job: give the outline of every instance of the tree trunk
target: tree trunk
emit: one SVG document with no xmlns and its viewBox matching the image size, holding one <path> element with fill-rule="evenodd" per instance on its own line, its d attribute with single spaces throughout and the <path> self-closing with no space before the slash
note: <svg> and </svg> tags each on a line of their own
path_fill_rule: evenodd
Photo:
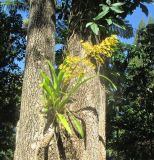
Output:
<svg viewBox="0 0 154 160">
<path fill-rule="evenodd" d="M 69 160 L 104 160 L 106 159 L 105 142 L 105 108 L 105 89 L 102 85 L 100 80 L 98 76 L 97 78 L 91 80 L 82 86 L 74 97 L 76 101 L 72 104 L 71 103 L 70 109 L 77 114 L 77 115 L 82 121 L 84 125 L 86 132 L 86 136 L 84 140 L 80 139 L 75 135 L 70 137 L 71 141 L 63 141 L 64 147 L 69 150 L 69 152 L 73 153 L 71 156 L 70 153 L 66 152 L 66 159 Z M 68 51 L 73 55 L 79 55 L 84 54 L 84 52 L 81 46 L 80 41 L 81 40 L 77 34 L 72 34 L 68 42 Z M 93 70 L 88 70 L 87 68 L 88 72 L 87 76 L 94 75 L 97 73 Z"/>
<path fill-rule="evenodd" d="M 106 158 L 105 141 L 106 143 L 105 132 L 105 112 L 106 114 L 105 107 L 106 107 L 105 102 L 105 89 L 100 80 L 99 77 L 89 81 L 80 88 L 78 92 L 74 97 L 76 101 L 68 107 L 81 119 L 84 125 L 86 135 L 84 139 L 79 139 L 75 134 L 68 139 L 63 134 L 62 139 L 63 145 L 65 152 L 65 159 L 68 160 L 105 160 Z M 91 9 L 98 8 L 93 6 L 99 6 L 99 1 L 92 1 L 72 0 L 71 16 L 72 15 L 69 26 L 69 29 L 72 33 L 67 43 L 67 48 L 70 54 L 75 55 L 81 55 L 85 53 L 81 46 L 80 41 L 82 39 L 88 39 L 89 35 L 89 31 L 85 30 L 83 26 L 85 25 L 82 20 L 81 14 L 84 14 L 86 20 L 87 15 L 85 14 L 85 10 L 87 11 L 86 7 L 90 7 Z M 88 76 L 92 75 L 96 75 L 95 70 L 89 70 L 87 67 Z"/>
<path fill-rule="evenodd" d="M 80 139 L 76 133 L 72 136 L 68 138 L 64 135 L 61 135 L 62 137 L 63 146 L 65 151 L 65 157 L 64 155 L 62 159 L 71 160 L 105 160 L 106 158 L 106 138 L 105 134 L 106 116 L 106 101 L 105 88 L 102 83 L 95 70 L 89 70 L 89 68 L 87 68 L 87 77 L 96 75 L 94 76 L 98 77 L 87 82 L 81 87 L 77 93 L 74 97 L 73 97 L 76 101 L 69 106 L 71 111 L 75 113 L 78 118 L 83 122 L 86 134 L 84 139 Z M 70 54 L 73 55 L 81 55 L 85 54 L 80 42 L 81 38 L 79 37 L 84 37 L 88 35 L 80 36 L 77 32 L 72 34 L 69 39 L 67 44 L 67 48 Z"/>
<path fill-rule="evenodd" d="M 65 136 L 65 132 L 61 132 L 57 139 L 55 132 L 50 123 L 40 112 L 42 108 L 41 95 L 42 94 L 41 89 L 39 86 L 41 79 L 38 69 L 41 69 L 48 73 L 48 67 L 46 66 L 45 59 L 49 59 L 54 61 L 53 49 L 55 42 L 54 38 L 55 26 L 54 20 L 55 16 L 54 9 L 54 3 L 50 0 L 30 0 L 30 23 L 28 29 L 28 38 L 27 47 L 26 66 L 24 76 L 23 86 L 22 91 L 22 97 L 20 114 L 20 118 L 17 126 L 16 145 L 14 160 L 56 160 L 60 159 L 65 160 L 105 160 L 105 93 L 104 88 L 101 83 L 98 77 L 86 83 L 79 91 L 75 96 L 76 102 L 70 105 L 71 110 L 76 112 L 77 114 L 82 120 L 85 125 L 86 135 L 84 140 L 78 138 L 75 134 L 71 137 Z M 80 44 L 80 39 L 78 34 L 73 34 L 68 43 L 68 49 L 71 54 L 85 54 Z M 96 75 L 95 71 L 88 70 L 88 75 Z"/>
<path fill-rule="evenodd" d="M 16 160 L 36 160 L 40 159 L 42 160 L 47 159 L 52 156 L 50 159 L 58 160 L 59 158 L 55 137 L 53 132 L 53 128 L 51 128 L 52 132 L 52 136 L 48 137 L 48 144 L 52 137 L 53 138 L 52 143 L 49 148 L 47 145 L 39 146 L 44 142 L 43 139 L 49 127 L 47 129 L 48 121 L 43 116 L 40 111 L 42 110 L 42 105 L 41 96 L 42 92 L 39 86 L 42 80 L 39 74 L 39 68 L 49 73 L 47 65 L 45 61 L 47 59 L 54 61 L 54 56 L 55 34 L 55 11 L 54 0 L 30 0 L 30 16 L 29 21 L 30 19 L 28 30 L 28 37 L 26 53 L 26 63 L 23 82 L 22 95 L 20 114 L 20 118 L 17 125 L 16 146 L 14 158 Z"/>
</svg>

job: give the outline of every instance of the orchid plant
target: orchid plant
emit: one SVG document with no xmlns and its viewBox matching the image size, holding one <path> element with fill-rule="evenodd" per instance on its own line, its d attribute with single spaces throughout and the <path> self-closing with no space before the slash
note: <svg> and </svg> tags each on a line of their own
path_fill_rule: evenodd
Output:
<svg viewBox="0 0 154 160">
<path fill-rule="evenodd" d="M 83 129 L 81 121 L 75 116 L 73 112 L 71 112 L 67 106 L 67 104 L 71 101 L 73 96 L 82 85 L 88 81 L 96 77 L 96 76 L 87 77 L 85 76 L 87 71 L 86 68 L 88 67 L 92 69 L 95 69 L 95 64 L 102 64 L 104 61 L 105 57 L 109 57 L 111 56 L 113 51 L 113 47 L 118 43 L 118 39 L 115 35 L 111 35 L 113 36 L 109 37 L 104 40 L 99 44 L 93 45 L 88 42 L 85 42 L 81 41 L 82 46 L 85 51 L 85 55 L 83 56 L 76 56 L 70 55 L 66 56 L 64 62 L 60 65 L 58 69 L 55 68 L 53 64 L 49 61 L 47 61 L 51 74 L 51 78 L 44 72 L 41 69 L 40 74 L 43 79 L 42 83 L 39 85 L 41 86 L 43 90 L 45 103 L 42 111 L 46 114 L 50 113 L 55 117 L 54 119 L 57 123 L 55 124 L 62 125 L 70 135 L 71 133 L 72 135 L 72 130 L 71 125 L 73 125 L 73 127 L 83 139 L 84 135 L 84 129 Z M 99 76 L 104 78 L 110 82 L 115 89 L 116 87 L 112 81 L 105 76 L 103 75 L 99 75 Z M 93 58 L 96 62 L 94 65 L 91 61 Z M 73 78 L 73 83 L 70 83 Z"/>
</svg>

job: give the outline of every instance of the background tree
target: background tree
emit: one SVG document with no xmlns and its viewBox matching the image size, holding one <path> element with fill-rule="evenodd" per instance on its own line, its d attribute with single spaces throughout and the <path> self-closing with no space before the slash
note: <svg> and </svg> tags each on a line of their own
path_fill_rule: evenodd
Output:
<svg viewBox="0 0 154 160">
<path fill-rule="evenodd" d="M 14 9 L 10 10 L 8 14 L 0 7 L 0 30 L 1 34 L 0 39 L 0 105 L 0 140 L 0 159 L 12 159 L 13 157 L 14 146 L 15 136 L 15 128 L 19 115 L 20 98 L 22 81 L 22 72 L 19 66 L 17 65 L 19 64 L 22 59 L 23 61 L 25 50 L 25 32 L 22 28 L 22 18 L 20 14 L 18 14 L 16 9 Z"/>
<path fill-rule="evenodd" d="M 153 92 L 153 75 L 153 65 L 154 61 L 153 56 L 153 24 L 149 24 L 145 27 L 139 28 L 136 44 L 128 47 L 122 45 L 123 50 L 120 51 L 120 55 L 119 53 L 114 56 L 113 63 L 113 67 L 120 76 L 120 80 L 116 82 L 121 85 L 118 90 L 113 96 L 111 93 L 108 99 L 110 109 L 108 113 L 109 114 L 108 118 L 108 153 L 110 157 L 117 159 L 136 159 L 134 160 L 143 159 L 152 159 L 153 155 L 153 149 L 154 127 L 152 122 L 154 118 L 153 113 L 153 102 L 152 98 Z"/>
<path fill-rule="evenodd" d="M 53 49 L 55 44 L 54 36 L 55 38 L 55 5 L 54 1 L 46 0 L 48 1 L 39 0 L 41 1 L 35 0 L 29 0 L 29 9 L 30 14 L 27 35 L 26 61 L 26 63 L 23 82 L 22 95 L 20 114 L 20 118 L 17 127 L 16 143 L 16 147 L 14 159 L 17 160 L 32 160 L 40 158 L 41 159 L 52 157 L 52 159 L 59 159 L 56 146 L 55 147 L 53 141 L 51 148 L 45 148 L 41 146 L 41 139 L 48 130 L 48 122 L 46 118 L 41 114 L 41 111 L 43 106 L 41 98 L 42 92 L 41 88 L 39 86 L 42 80 L 38 70 L 41 69 L 49 73 L 49 70 L 46 64 L 46 59 L 54 61 L 54 53 Z"/>
</svg>

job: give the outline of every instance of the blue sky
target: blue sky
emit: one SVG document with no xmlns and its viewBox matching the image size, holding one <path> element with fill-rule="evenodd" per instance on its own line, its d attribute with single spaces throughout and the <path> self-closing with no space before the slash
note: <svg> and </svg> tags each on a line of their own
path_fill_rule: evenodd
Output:
<svg viewBox="0 0 154 160">
<path fill-rule="evenodd" d="M 135 12 L 131 15 L 127 16 L 127 20 L 129 20 L 132 25 L 133 23 L 133 27 L 136 28 L 137 28 L 138 25 L 141 19 L 144 18 L 146 21 L 147 23 L 148 18 L 142 11 L 139 7 L 134 11 Z M 154 17 L 154 4 L 150 4 L 146 5 L 148 8 L 149 12 L 149 16 L 150 16 Z"/>
<path fill-rule="evenodd" d="M 149 11 L 149 15 L 148 17 L 145 15 L 139 7 L 134 11 L 132 15 L 128 15 L 126 18 L 132 25 L 134 29 L 134 34 L 137 28 L 138 28 L 139 22 L 140 22 L 142 18 L 146 21 L 144 22 L 148 22 L 148 20 L 149 16 L 152 16 L 154 19 L 154 4 L 146 4 L 145 2 L 146 7 L 147 6 Z M 131 43 L 133 42 L 133 38 L 129 39 L 123 39 L 121 38 L 122 41 L 127 43 Z M 28 16 L 27 15 L 25 12 L 22 12 L 22 15 L 24 19 Z"/>
<path fill-rule="evenodd" d="M 132 15 L 128 15 L 126 18 L 130 23 L 130 25 L 131 23 L 134 29 L 134 33 L 138 27 L 139 24 L 142 18 L 144 18 L 145 22 L 149 22 L 148 21 L 149 16 L 151 16 L 154 18 L 154 3 L 153 5 L 151 4 L 147 4 L 149 5 L 145 5 L 147 6 L 149 11 L 149 15 L 148 17 L 145 15 L 139 7 L 134 11 Z M 134 38 L 128 39 L 123 39 L 121 38 L 122 41 L 128 43 L 132 43 Z"/>
<path fill-rule="evenodd" d="M 149 5 L 145 5 L 147 6 L 149 11 L 149 15 L 148 17 L 145 15 L 139 7 L 134 11 L 132 15 L 127 16 L 126 18 L 132 25 L 134 29 L 134 34 L 136 30 L 137 29 L 140 22 L 143 17 L 146 23 L 147 21 L 148 23 L 149 16 L 151 16 L 154 18 L 154 5 L 150 4 Z M 135 38 L 126 39 L 120 38 L 122 42 L 129 43 L 133 43 L 134 39 Z M 23 18 L 26 18 L 27 16 L 27 14 L 23 12 L 22 13 Z M 20 62 L 19 66 L 23 69 L 23 63 Z M 56 49 L 60 47 L 58 46 L 57 44 Z"/>
</svg>

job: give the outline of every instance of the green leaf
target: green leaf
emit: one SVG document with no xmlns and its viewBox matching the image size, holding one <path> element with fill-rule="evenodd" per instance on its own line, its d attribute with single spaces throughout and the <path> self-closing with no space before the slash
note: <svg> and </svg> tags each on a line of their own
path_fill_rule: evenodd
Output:
<svg viewBox="0 0 154 160">
<path fill-rule="evenodd" d="M 11 1 L 13 0 L 5 0 L 4 2 L 0 2 L 0 5 L 6 5 L 7 6 L 11 4 L 12 2 Z"/>
<path fill-rule="evenodd" d="M 113 19 L 104 19 L 107 21 L 108 25 L 111 25 L 113 23 L 112 20 Z"/>
<path fill-rule="evenodd" d="M 86 28 L 93 24 L 93 22 L 90 22 L 86 24 Z"/>
<path fill-rule="evenodd" d="M 109 7 L 105 5 L 103 5 L 103 11 L 98 14 L 95 18 L 92 19 L 97 20 L 98 20 L 102 18 L 106 15 L 107 15 L 109 11 Z"/>
<path fill-rule="evenodd" d="M 80 122 L 73 114 L 69 112 L 69 114 L 71 117 L 73 121 L 73 123 L 75 127 L 76 130 L 83 139 L 84 137 L 84 131 L 82 126 Z"/>
<path fill-rule="evenodd" d="M 61 97 L 57 97 L 55 101 L 54 102 L 54 107 L 56 111 L 58 111 L 60 102 L 61 102 Z"/>
<path fill-rule="evenodd" d="M 93 77 L 86 78 L 86 79 L 82 81 L 82 79 L 79 79 L 77 83 L 69 90 L 67 94 L 65 94 L 65 95 L 61 101 L 59 105 L 59 108 L 62 109 L 65 105 L 66 104 L 67 104 L 71 97 L 77 90 L 80 86 L 88 81 L 93 78 L 97 76 L 91 76 Z"/>
<path fill-rule="evenodd" d="M 109 8 L 111 9 L 111 10 L 117 13 L 123 13 L 125 11 L 122 10 L 120 10 L 122 9 L 116 6 L 113 6 Z"/>
<path fill-rule="evenodd" d="M 56 7 L 57 1 L 58 0 L 54 0 L 54 3 Z"/>
<path fill-rule="evenodd" d="M 111 0 L 106 0 L 106 3 L 109 5 L 111 5 Z"/>
<path fill-rule="evenodd" d="M 51 97 L 52 104 L 54 105 L 55 101 L 54 103 L 55 99 L 55 98 L 57 95 L 56 96 L 57 93 L 52 84 L 48 76 L 41 70 L 39 71 L 41 76 L 42 76 L 43 80 L 44 80 L 43 83 L 40 84 L 40 85 L 44 90 L 45 91 L 47 92 L 47 95 Z"/>
<path fill-rule="evenodd" d="M 60 87 L 64 78 L 64 72 L 60 71 L 57 78 L 59 86 Z"/>
<path fill-rule="evenodd" d="M 44 80 L 43 84 L 42 82 L 42 88 L 44 84 L 45 85 L 49 87 L 51 91 L 51 92 L 55 93 L 56 91 L 53 87 L 52 83 L 49 78 L 44 72 L 40 70 L 40 74 Z"/>
<path fill-rule="evenodd" d="M 55 94 L 53 93 L 55 93 L 52 87 L 48 87 L 50 86 L 46 84 L 48 83 L 43 82 L 42 84 L 42 88 L 47 92 L 47 95 L 51 97 L 52 104 L 54 105 L 55 101 Z"/>
<path fill-rule="evenodd" d="M 47 113 L 48 112 L 48 108 L 43 108 L 42 111 L 43 113 Z"/>
<path fill-rule="evenodd" d="M 140 9 L 141 7 L 143 14 L 144 12 L 147 17 L 149 14 L 148 8 L 144 5 L 145 4 L 140 3 Z"/>
<path fill-rule="evenodd" d="M 115 22 L 113 22 L 114 25 L 124 30 L 126 30 L 126 27 L 123 25 L 121 25 Z"/>
<path fill-rule="evenodd" d="M 94 24 L 90 25 L 91 30 L 97 35 L 99 34 L 99 28 L 97 24 L 96 23 L 92 23 Z"/>
<path fill-rule="evenodd" d="M 58 74 L 57 79 L 57 92 L 59 97 L 61 97 L 61 95 L 63 84 L 64 76 L 64 72 L 60 71 Z"/>
<path fill-rule="evenodd" d="M 120 7 L 126 3 L 116 2 L 118 3 L 114 3 L 110 6 L 115 7 Z"/>
<path fill-rule="evenodd" d="M 0 5 L 5 6 L 9 9 L 13 9 L 17 7 L 19 11 L 20 10 L 26 10 L 27 8 L 25 0 L 24 2 L 17 0 L 3 0 L 3 2 L 0 2 Z"/>
<path fill-rule="evenodd" d="M 48 76 L 41 70 L 39 70 L 40 74 L 44 80 L 45 80 L 48 85 L 52 84 L 51 83 L 51 82 Z"/>
<path fill-rule="evenodd" d="M 69 134 L 73 134 L 72 133 L 71 129 L 64 115 L 59 113 L 56 113 L 57 119 L 59 123 L 61 123 Z"/>
<path fill-rule="evenodd" d="M 116 91 L 117 89 L 116 85 L 111 81 L 113 80 L 111 80 L 107 77 L 103 75 L 98 75 L 101 77 L 105 79 L 111 83 L 112 86 Z"/>
<path fill-rule="evenodd" d="M 52 76 L 53 81 L 53 85 L 54 89 L 57 89 L 57 86 L 59 86 L 57 78 L 56 71 L 53 65 L 50 61 L 47 61 L 47 62 L 49 66 L 50 71 Z"/>
</svg>

